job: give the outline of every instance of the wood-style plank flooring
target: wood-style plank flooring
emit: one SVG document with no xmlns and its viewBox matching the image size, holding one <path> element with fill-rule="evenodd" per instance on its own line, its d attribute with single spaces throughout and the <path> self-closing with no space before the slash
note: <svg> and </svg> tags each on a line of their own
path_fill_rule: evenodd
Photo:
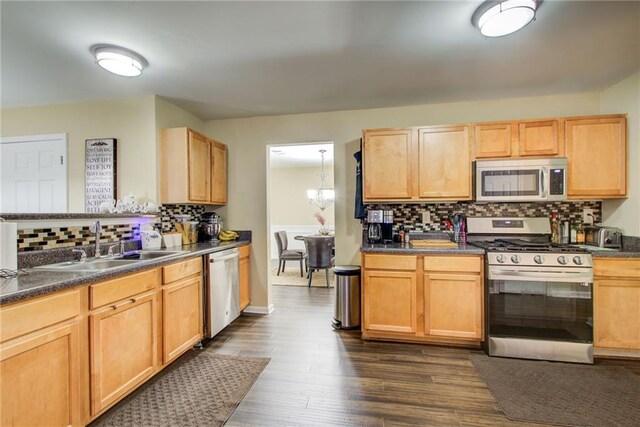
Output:
<svg viewBox="0 0 640 427">
<path fill-rule="evenodd" d="M 273 297 L 276 310 L 269 316 L 243 315 L 208 344 L 208 348 L 216 352 L 270 357 L 271 361 L 228 422 L 228 426 L 306 425 L 363 425 L 386 426 L 416 425 L 433 426 L 473 426 L 528 425 L 507 420 L 495 400 L 467 357 L 473 350 L 458 349 L 426 345 L 373 342 L 361 340 L 359 332 L 334 331 L 330 324 L 333 312 L 334 290 L 273 286 Z M 608 364 L 624 364 L 640 375 L 640 362 L 604 361 Z"/>
</svg>

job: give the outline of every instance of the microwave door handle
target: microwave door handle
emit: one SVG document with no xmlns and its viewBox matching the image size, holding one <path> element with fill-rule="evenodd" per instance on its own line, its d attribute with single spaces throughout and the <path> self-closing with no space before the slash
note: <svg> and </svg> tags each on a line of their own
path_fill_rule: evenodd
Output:
<svg viewBox="0 0 640 427">
<path fill-rule="evenodd" d="M 547 170 L 545 167 L 541 168 L 540 178 L 541 196 L 542 199 L 546 199 L 547 197 L 546 183 L 548 174 Z"/>
</svg>

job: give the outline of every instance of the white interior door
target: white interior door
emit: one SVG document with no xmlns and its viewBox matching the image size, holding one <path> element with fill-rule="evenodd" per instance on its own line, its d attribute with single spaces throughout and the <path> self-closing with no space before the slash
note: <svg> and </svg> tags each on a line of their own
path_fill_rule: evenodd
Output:
<svg viewBox="0 0 640 427">
<path fill-rule="evenodd" d="M 0 213 L 67 213 L 67 134 L 54 134 L 4 138 L 0 139 Z"/>
</svg>

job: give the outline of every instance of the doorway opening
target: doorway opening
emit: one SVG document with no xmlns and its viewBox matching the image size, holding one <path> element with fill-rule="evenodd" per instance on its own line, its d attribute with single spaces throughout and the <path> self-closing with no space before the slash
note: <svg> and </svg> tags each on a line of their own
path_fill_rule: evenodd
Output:
<svg viewBox="0 0 640 427">
<path fill-rule="evenodd" d="M 309 282 L 307 267 L 307 248 L 304 241 L 304 236 L 333 236 L 335 231 L 334 192 L 334 142 L 316 142 L 297 144 L 271 145 L 267 147 L 267 200 L 269 243 L 269 286 L 308 286 Z M 311 288 L 327 288 L 327 270 L 330 288 L 334 286 L 333 270 L 329 269 L 312 269 L 311 280 Z M 312 255 L 316 252 L 312 249 Z"/>
</svg>

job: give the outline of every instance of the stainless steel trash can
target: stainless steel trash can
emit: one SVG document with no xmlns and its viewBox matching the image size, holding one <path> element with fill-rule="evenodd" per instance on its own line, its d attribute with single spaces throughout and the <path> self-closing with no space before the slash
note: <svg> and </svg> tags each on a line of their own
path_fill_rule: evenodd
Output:
<svg viewBox="0 0 640 427">
<path fill-rule="evenodd" d="M 336 297 L 333 323 L 333 327 L 337 329 L 352 329 L 360 327 L 360 267 L 351 265 L 334 266 L 334 270 L 336 281 Z"/>
</svg>

